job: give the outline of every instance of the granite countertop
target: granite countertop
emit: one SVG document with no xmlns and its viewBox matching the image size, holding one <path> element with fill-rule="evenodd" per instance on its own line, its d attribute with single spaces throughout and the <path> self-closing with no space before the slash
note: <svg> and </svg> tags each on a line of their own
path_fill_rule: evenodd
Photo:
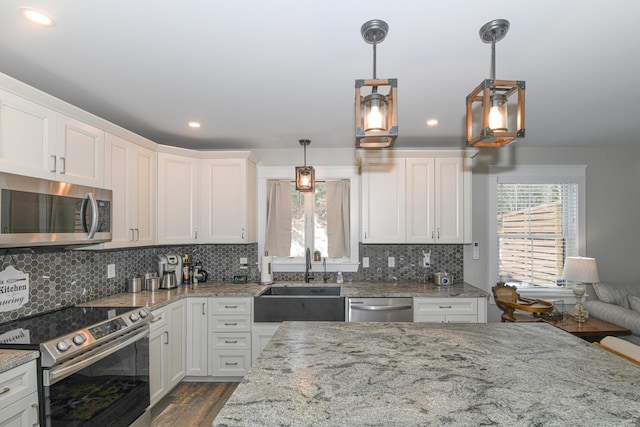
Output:
<svg viewBox="0 0 640 427">
<path fill-rule="evenodd" d="M 169 290 L 160 289 L 154 292 L 144 291 L 136 293 L 123 293 L 90 301 L 78 305 L 83 306 L 142 306 L 154 309 L 168 304 L 173 301 L 189 296 L 216 297 L 252 297 L 260 295 L 270 286 L 320 286 L 341 287 L 341 296 L 346 297 L 489 297 L 487 292 L 466 283 L 461 282 L 446 286 L 438 286 L 431 283 L 399 282 L 348 282 L 341 285 L 333 283 L 312 282 L 307 284 L 303 282 L 278 282 L 271 285 L 265 285 L 256 283 L 236 284 L 225 282 L 208 282 L 198 284 L 197 287 L 180 286 L 175 289 Z"/>
<path fill-rule="evenodd" d="M 394 426 L 439 425 L 473 426 L 482 425 L 535 425 L 540 426 L 593 425 L 638 425 L 640 421 L 640 369 L 630 363 L 591 344 L 545 323 L 501 323 L 479 324 L 293 322 L 284 322 L 213 422 L 213 426 L 262 426 L 285 425 L 303 426 L 374 425 Z"/>
<path fill-rule="evenodd" d="M 11 369 L 29 362 L 29 361 L 37 359 L 39 356 L 39 351 L 23 350 L 12 350 L 0 349 L 0 373 L 4 372 Z"/>
</svg>

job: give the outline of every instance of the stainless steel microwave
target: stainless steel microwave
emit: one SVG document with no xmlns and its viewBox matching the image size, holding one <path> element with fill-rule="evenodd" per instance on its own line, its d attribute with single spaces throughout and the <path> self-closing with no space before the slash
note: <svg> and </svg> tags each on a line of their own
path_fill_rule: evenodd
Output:
<svg viewBox="0 0 640 427">
<path fill-rule="evenodd" d="M 106 242 L 112 240 L 112 190 L 96 188 L 5 173 L 0 173 L 0 247 L 26 247 L 51 245 L 70 246 Z"/>
</svg>

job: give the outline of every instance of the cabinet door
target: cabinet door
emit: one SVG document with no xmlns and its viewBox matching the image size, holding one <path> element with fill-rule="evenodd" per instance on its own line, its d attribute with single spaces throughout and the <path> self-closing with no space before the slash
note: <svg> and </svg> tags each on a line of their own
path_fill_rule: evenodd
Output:
<svg viewBox="0 0 640 427">
<path fill-rule="evenodd" d="M 200 231 L 202 243 L 248 243 L 255 240 L 255 227 L 249 217 L 253 218 L 254 206 L 248 206 L 250 200 L 255 199 L 255 194 L 252 190 L 255 185 L 255 175 L 252 183 L 249 179 L 249 173 L 252 168 L 253 164 L 244 159 L 207 159 L 200 161 L 200 179 L 202 199 L 200 201 Z"/>
<path fill-rule="evenodd" d="M 132 189 L 130 185 L 130 181 L 129 172 L 131 168 L 131 160 L 133 144 L 121 138 L 107 134 L 106 137 L 106 186 L 112 190 L 112 241 L 105 243 L 105 248 L 113 248 L 128 247 L 133 243 L 134 237 L 134 232 L 131 224 L 133 216 L 132 207 L 129 201 L 132 197 Z"/>
<path fill-rule="evenodd" d="M 197 224 L 198 214 L 197 210 L 198 184 L 199 176 L 197 159 L 169 154 L 158 153 L 158 188 L 157 192 L 158 208 L 157 239 L 159 244 L 181 244 L 197 242 Z"/>
<path fill-rule="evenodd" d="M 168 355 L 167 346 L 168 332 L 166 326 L 151 331 L 149 341 L 149 365 L 150 401 L 152 407 L 168 392 L 168 378 L 167 371 Z"/>
<path fill-rule="evenodd" d="M 0 409 L 0 427 L 16 427 L 39 426 L 39 406 L 37 393 L 32 393 L 32 394 L 6 407 Z"/>
<path fill-rule="evenodd" d="M 207 315 L 208 309 L 208 298 L 187 298 L 187 321 L 186 356 L 186 374 L 189 376 L 205 376 L 209 373 L 207 364 L 208 358 L 208 319 Z"/>
<path fill-rule="evenodd" d="M 436 209 L 434 201 L 435 195 L 435 159 L 431 158 L 410 158 L 406 160 L 406 192 L 407 222 L 406 239 L 407 243 L 434 243 L 436 234 L 435 223 L 435 213 Z"/>
<path fill-rule="evenodd" d="M 138 246 L 148 246 L 156 244 L 156 182 L 157 172 L 156 153 L 151 150 L 136 145 L 133 154 L 132 168 L 129 174 L 131 177 L 131 184 L 135 191 L 131 196 L 130 204 L 132 205 L 131 213 L 134 219 L 133 224 L 134 244 Z"/>
<path fill-rule="evenodd" d="M 436 243 L 464 243 L 464 223 L 465 225 L 464 214 L 464 158 L 436 158 L 435 163 L 435 198 L 436 236 Z"/>
<path fill-rule="evenodd" d="M 52 110 L 7 92 L 0 90 L 0 171 L 48 179 L 55 179 L 56 145 L 56 113 Z"/>
<path fill-rule="evenodd" d="M 361 239 L 362 243 L 404 243 L 406 238 L 405 201 L 405 159 L 364 159 L 362 166 L 362 218 Z"/>
<path fill-rule="evenodd" d="M 58 113 L 57 130 L 58 135 L 57 142 L 58 146 L 57 151 L 58 155 L 57 170 L 59 180 L 79 184 L 98 187 L 104 187 L 104 132 L 98 128 L 64 115 Z"/>
<path fill-rule="evenodd" d="M 168 320 L 169 342 L 169 368 L 168 372 L 169 390 L 179 383 L 186 376 L 186 303 L 183 299 L 168 306 L 169 314 Z"/>
</svg>

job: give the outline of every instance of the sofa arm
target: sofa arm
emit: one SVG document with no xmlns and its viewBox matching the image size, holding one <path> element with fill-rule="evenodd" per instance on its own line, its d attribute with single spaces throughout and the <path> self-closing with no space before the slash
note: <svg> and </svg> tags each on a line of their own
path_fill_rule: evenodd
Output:
<svg viewBox="0 0 640 427">
<path fill-rule="evenodd" d="M 591 300 L 593 301 L 586 301 L 584 305 L 588 312 L 590 317 L 594 317 L 604 321 L 618 325 L 631 330 L 634 335 L 640 335 L 640 313 L 632 310 L 623 308 L 614 304 L 607 303 Z"/>
</svg>

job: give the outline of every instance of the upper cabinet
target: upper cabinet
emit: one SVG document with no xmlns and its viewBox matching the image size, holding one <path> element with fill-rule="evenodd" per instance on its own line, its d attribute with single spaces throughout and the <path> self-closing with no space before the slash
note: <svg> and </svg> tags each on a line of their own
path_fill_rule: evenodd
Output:
<svg viewBox="0 0 640 427">
<path fill-rule="evenodd" d="M 104 187 L 104 132 L 97 128 L 0 89 L 0 171 L 91 186 Z"/>
<path fill-rule="evenodd" d="M 256 241 L 256 163 L 250 158 L 226 159 L 200 159 L 200 192 L 202 196 L 199 202 L 200 214 L 199 243 L 250 243 Z"/>
<path fill-rule="evenodd" d="M 156 245 L 156 152 L 114 135 L 106 134 L 106 163 L 107 167 L 106 184 L 113 192 L 112 212 L 113 216 L 112 241 L 105 244 L 105 248 L 114 248 Z"/>
<path fill-rule="evenodd" d="M 157 244 L 183 244 L 198 243 L 198 199 L 200 195 L 199 190 L 199 159 L 175 154 L 158 153 L 157 216 Z"/>
<path fill-rule="evenodd" d="M 404 154 L 399 151 L 389 158 L 379 155 L 362 158 L 362 218 L 361 239 L 362 243 L 411 243 L 420 244 L 471 243 L 471 157 L 474 151 L 439 151 L 409 152 L 410 157 L 400 157 Z"/>
</svg>

